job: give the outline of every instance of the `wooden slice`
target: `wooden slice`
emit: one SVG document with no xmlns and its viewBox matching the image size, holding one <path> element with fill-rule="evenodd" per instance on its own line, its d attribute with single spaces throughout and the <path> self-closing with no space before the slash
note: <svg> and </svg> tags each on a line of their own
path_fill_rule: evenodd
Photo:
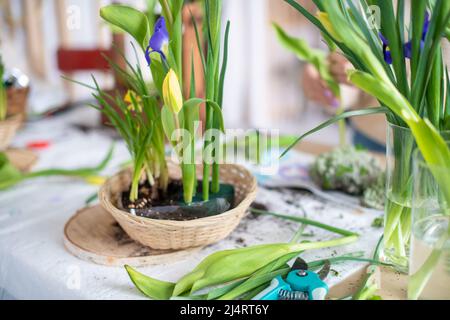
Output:
<svg viewBox="0 0 450 320">
<path fill-rule="evenodd" d="M 37 155 L 31 151 L 24 149 L 8 149 L 5 153 L 6 155 L 9 159 L 12 165 L 18 169 L 23 172 L 29 172 L 38 159 Z"/>
<path fill-rule="evenodd" d="M 75 214 L 66 224 L 64 230 L 64 244 L 68 251 L 80 259 L 103 265 L 112 266 L 120 266 L 129 265 L 135 267 L 140 267 L 148 265 L 154 265 L 175 262 L 186 257 L 201 249 L 199 248 L 178 251 L 172 250 L 157 250 L 141 245 L 130 238 L 107 211 L 100 206 L 96 206 L 83 209 Z"/>
</svg>

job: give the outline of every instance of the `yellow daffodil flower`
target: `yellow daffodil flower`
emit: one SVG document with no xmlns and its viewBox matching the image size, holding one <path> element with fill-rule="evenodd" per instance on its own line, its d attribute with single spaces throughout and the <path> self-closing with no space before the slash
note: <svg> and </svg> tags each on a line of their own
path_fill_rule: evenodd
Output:
<svg viewBox="0 0 450 320">
<path fill-rule="evenodd" d="M 141 97 L 137 95 L 134 91 L 130 90 L 129 89 L 124 97 L 124 102 L 129 103 L 128 110 L 133 111 L 135 111 L 135 107 L 133 102 L 133 98 L 134 100 L 138 106 L 139 112 L 141 112 L 141 105 L 142 101 Z"/>
</svg>

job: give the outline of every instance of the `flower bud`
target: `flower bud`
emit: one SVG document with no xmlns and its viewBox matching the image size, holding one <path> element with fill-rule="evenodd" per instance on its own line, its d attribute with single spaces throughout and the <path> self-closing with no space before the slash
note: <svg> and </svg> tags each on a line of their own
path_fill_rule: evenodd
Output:
<svg viewBox="0 0 450 320">
<path fill-rule="evenodd" d="M 179 82 L 177 76 L 174 71 L 170 69 L 163 83 L 163 88 L 162 86 L 164 104 L 176 115 L 180 112 L 183 106 L 183 100 L 182 93 Z"/>
<path fill-rule="evenodd" d="M 329 18 L 329 17 L 328 13 L 324 12 L 318 11 L 316 15 L 316 16 L 326 30 L 333 38 L 339 42 L 341 42 L 343 41 L 339 34 L 336 31 Z"/>
</svg>

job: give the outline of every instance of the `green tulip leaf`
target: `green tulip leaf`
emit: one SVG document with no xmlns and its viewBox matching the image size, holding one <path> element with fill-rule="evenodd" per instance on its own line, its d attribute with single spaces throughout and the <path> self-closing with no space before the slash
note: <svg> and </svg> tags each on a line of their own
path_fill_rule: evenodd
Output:
<svg viewBox="0 0 450 320">
<path fill-rule="evenodd" d="M 142 49 L 146 48 L 148 42 L 149 36 L 149 23 L 146 15 L 143 13 L 135 9 L 128 6 L 115 4 L 102 7 L 100 10 L 100 15 L 104 20 L 113 25 L 123 30 L 132 36 L 138 43 Z"/>
<path fill-rule="evenodd" d="M 289 36 L 280 26 L 274 23 L 273 26 L 280 42 L 285 48 L 292 52 L 297 56 L 299 60 L 304 61 L 311 64 L 316 68 L 320 75 L 322 79 L 326 81 L 331 90 L 336 97 L 340 97 L 340 88 L 338 82 L 334 80 L 334 79 L 329 70 L 329 66 L 326 57 L 326 53 L 320 50 L 310 48 L 306 41 Z"/>
<path fill-rule="evenodd" d="M 154 279 L 150 277 L 144 275 L 138 272 L 129 266 L 125 266 L 126 271 L 127 271 L 130 278 L 137 288 L 145 295 L 150 298 L 157 300 L 168 300 L 172 295 L 175 284 Z"/>
<path fill-rule="evenodd" d="M 161 119 L 163 127 L 164 132 L 167 138 L 173 146 L 175 146 L 177 142 L 176 141 L 172 141 L 172 136 L 176 129 L 176 123 L 175 125 L 174 115 L 171 111 L 167 106 L 163 106 L 162 110 L 161 111 Z"/>
</svg>

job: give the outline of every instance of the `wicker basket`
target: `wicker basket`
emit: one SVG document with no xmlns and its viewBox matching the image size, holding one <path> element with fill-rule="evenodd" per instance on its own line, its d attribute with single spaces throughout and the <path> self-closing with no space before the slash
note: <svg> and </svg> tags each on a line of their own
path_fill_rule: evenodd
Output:
<svg viewBox="0 0 450 320">
<path fill-rule="evenodd" d="M 16 133 L 21 126 L 23 121 L 23 114 L 22 116 L 21 114 L 10 117 L 3 121 L 0 121 L 0 151 L 4 151 L 8 148 Z"/>
<path fill-rule="evenodd" d="M 8 114 L 10 116 L 21 115 L 25 118 L 27 113 L 26 110 L 29 91 L 29 87 L 23 88 L 16 88 L 7 88 Z"/>
<path fill-rule="evenodd" d="M 130 187 L 131 181 L 131 171 L 126 169 L 108 180 L 99 192 L 100 202 L 104 209 L 111 213 L 116 220 L 130 237 L 140 243 L 155 249 L 183 249 L 204 246 L 220 241 L 229 235 L 237 226 L 246 213 L 249 207 L 256 197 L 257 185 L 256 180 L 252 174 L 243 167 L 236 165 L 221 165 L 220 170 L 222 182 L 234 185 L 236 206 L 231 210 L 219 215 L 188 221 L 157 220 L 135 216 L 127 212 L 117 209 L 117 203 L 122 192 Z M 180 176 L 180 171 L 178 166 L 169 163 L 170 176 L 177 180 Z M 201 172 L 201 165 L 197 172 Z"/>
</svg>

